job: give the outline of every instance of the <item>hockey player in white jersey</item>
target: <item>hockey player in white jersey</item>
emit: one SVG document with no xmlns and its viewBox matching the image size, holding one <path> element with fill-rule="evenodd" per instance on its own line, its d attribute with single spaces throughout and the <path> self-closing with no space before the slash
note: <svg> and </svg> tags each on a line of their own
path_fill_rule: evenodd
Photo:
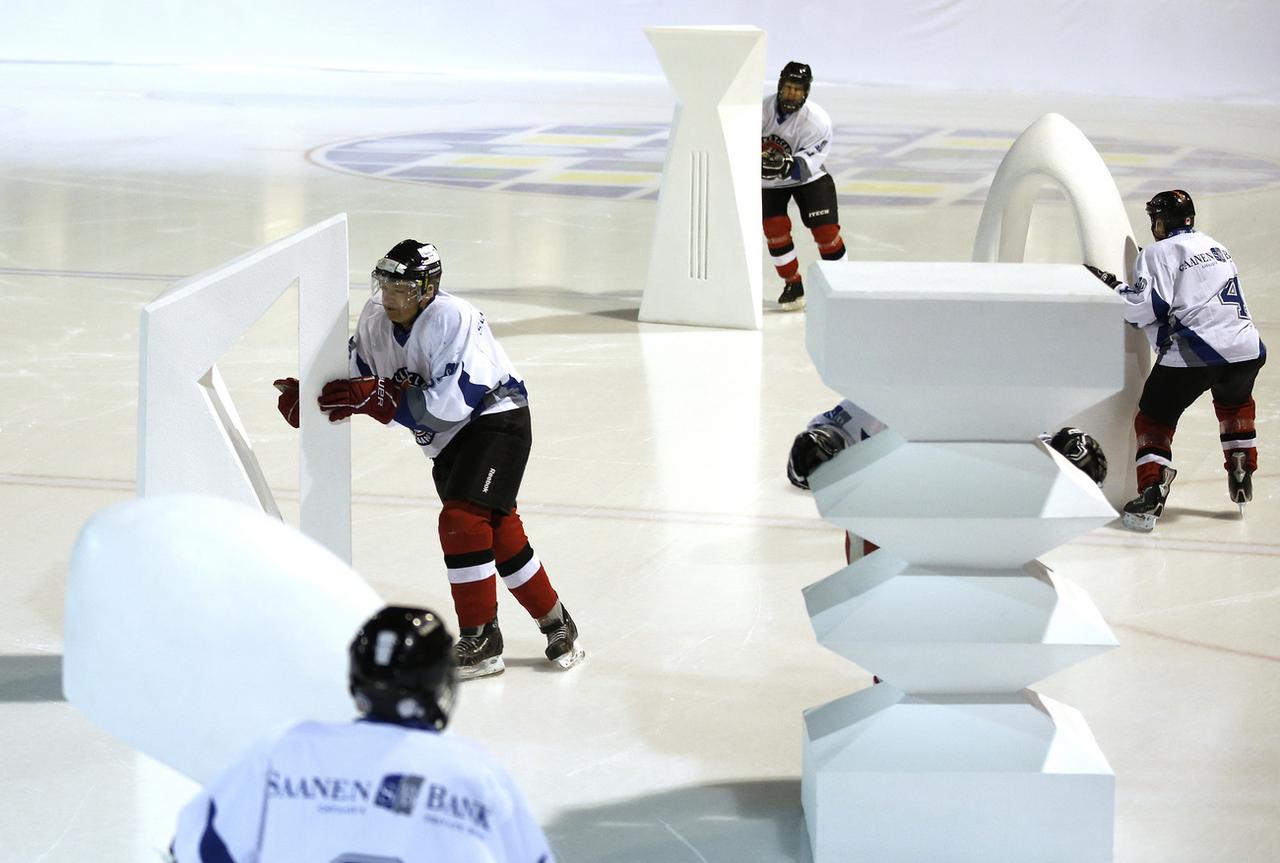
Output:
<svg viewBox="0 0 1280 863">
<path fill-rule="evenodd" d="M 506 771 L 479 747 L 444 731 L 453 708 L 455 672 L 453 640 L 436 614 L 424 608 L 387 607 L 365 622 L 350 646 L 349 687 L 361 719 L 345 723 L 304 722 L 256 745 L 216 778 L 182 810 L 169 856 L 175 863 L 435 863 L 552 863 L 553 854 L 525 799 Z"/>
<path fill-rule="evenodd" d="M 433 459 L 432 476 L 442 507 L 437 526 L 460 630 L 456 651 L 462 680 L 503 672 L 503 636 L 498 624 L 496 582 L 499 577 L 547 637 L 546 658 L 567 669 L 584 657 L 577 629 L 525 534 L 516 500 L 532 445 L 527 389 L 479 310 L 461 298 L 440 290 L 443 263 L 435 246 L 407 238 L 388 251 L 372 271 L 372 295 L 365 305 L 349 344 L 350 378 L 328 382 L 319 397 L 320 408 L 335 423 L 362 412 L 387 425 L 393 421 L 409 429 L 424 454 Z M 280 413 L 297 425 L 297 380 L 278 380 Z"/>
<path fill-rule="evenodd" d="M 785 65 L 778 79 L 777 92 L 764 100 L 761 139 L 763 226 L 771 260 L 785 284 L 777 302 L 785 309 L 798 309 L 804 306 L 804 290 L 787 210 L 790 199 L 795 198 L 804 225 L 810 229 L 823 260 L 838 260 L 844 257 L 845 249 L 840 233 L 838 206 L 834 181 L 823 167 L 832 143 L 832 123 L 825 110 L 808 98 L 813 78 L 809 65 L 792 61 Z"/>
<path fill-rule="evenodd" d="M 1172 442 L 1181 414 L 1208 389 L 1217 416 L 1230 498 L 1242 510 L 1252 498 L 1252 475 L 1257 470 L 1256 407 L 1252 394 L 1256 376 L 1265 362 L 1267 352 L 1247 309 L 1236 265 L 1224 245 L 1195 228 L 1195 206 L 1188 192 L 1169 189 L 1156 195 L 1145 205 L 1155 242 L 1141 251 L 1135 264 L 1133 285 L 1125 284 L 1112 274 L 1087 267 L 1123 299 L 1125 320 L 1145 330 L 1158 357 L 1144 386 L 1134 424 L 1137 441 L 1136 471 L 1139 495 L 1124 506 L 1123 523 L 1134 531 L 1151 531 L 1164 508 L 1176 471 L 1172 465 Z"/>
</svg>

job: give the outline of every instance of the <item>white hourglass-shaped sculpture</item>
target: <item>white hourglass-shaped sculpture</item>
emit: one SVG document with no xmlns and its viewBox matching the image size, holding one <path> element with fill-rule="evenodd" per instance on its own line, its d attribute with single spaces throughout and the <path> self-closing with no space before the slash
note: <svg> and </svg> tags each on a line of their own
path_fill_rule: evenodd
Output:
<svg viewBox="0 0 1280 863">
<path fill-rule="evenodd" d="M 1117 644 L 1088 596 L 1035 558 L 1116 516 L 1099 487 L 1036 438 L 1123 387 L 1123 338 L 1116 298 L 1079 265 L 999 263 L 822 263 L 809 270 L 808 346 L 824 382 L 886 422 L 890 429 L 846 450 L 810 476 L 822 516 L 877 544 L 881 549 L 806 589 L 805 600 L 820 644 L 878 674 L 885 682 L 805 712 L 802 803 L 816 861 L 1097 863 L 1112 860 L 1115 777 L 1080 714 L 1024 687 Z"/>
<path fill-rule="evenodd" d="M 640 321 L 759 330 L 762 324 L 761 219 L 760 168 L 758 145 L 766 37 L 764 30 L 747 26 L 649 27 L 644 30 L 678 99 L 665 160 L 647 281 L 639 312 Z"/>
</svg>

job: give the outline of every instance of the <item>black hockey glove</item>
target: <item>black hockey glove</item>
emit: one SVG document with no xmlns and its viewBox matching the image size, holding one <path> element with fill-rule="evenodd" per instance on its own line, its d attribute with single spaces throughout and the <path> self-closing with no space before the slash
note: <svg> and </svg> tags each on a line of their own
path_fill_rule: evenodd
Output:
<svg viewBox="0 0 1280 863">
<path fill-rule="evenodd" d="M 794 438 L 787 465 L 787 475 L 790 482 L 798 488 L 809 489 L 809 477 L 813 470 L 828 461 L 846 447 L 846 441 L 834 428 L 819 425 L 805 430 Z"/>
<path fill-rule="evenodd" d="M 780 179 L 788 176 L 792 173 L 794 166 L 794 160 L 792 156 L 779 150 L 771 148 L 763 150 L 761 155 L 762 171 L 762 179 Z"/>
<path fill-rule="evenodd" d="M 1087 264 L 1084 264 L 1085 268 L 1092 274 L 1105 284 L 1108 288 L 1115 289 L 1121 284 L 1120 280 L 1113 274 Z"/>
</svg>

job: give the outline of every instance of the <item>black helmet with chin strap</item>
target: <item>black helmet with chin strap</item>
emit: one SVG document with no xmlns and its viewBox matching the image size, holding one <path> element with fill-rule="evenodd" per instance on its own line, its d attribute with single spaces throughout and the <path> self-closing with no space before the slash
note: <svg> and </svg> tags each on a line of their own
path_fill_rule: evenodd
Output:
<svg viewBox="0 0 1280 863">
<path fill-rule="evenodd" d="M 438 251 L 433 244 L 407 239 L 397 244 L 378 261 L 371 275 L 371 285 L 375 296 L 389 285 L 400 283 L 418 291 L 416 299 L 431 299 L 439 288 L 442 272 L 442 262 Z"/>
<path fill-rule="evenodd" d="M 350 645 L 349 688 L 360 713 L 373 719 L 401 724 L 429 725 L 441 731 L 447 724 L 454 701 L 456 671 L 453 647 L 454 640 L 437 614 L 425 608 L 392 606 L 383 609 L 365 622 Z"/>
<path fill-rule="evenodd" d="M 1177 230 L 1194 226 L 1195 210 L 1191 196 L 1184 190 L 1176 189 L 1157 193 L 1145 206 L 1153 227 L 1157 221 L 1163 221 L 1165 233 L 1170 234 Z"/>
<path fill-rule="evenodd" d="M 809 65 L 795 61 L 790 61 L 783 68 L 779 76 L 777 88 L 777 107 L 780 114 L 789 114 L 799 110 L 804 104 L 809 94 L 813 76 L 812 71 Z M 785 83 L 792 83 L 803 89 L 805 95 L 799 100 L 784 100 L 782 93 Z"/>
</svg>

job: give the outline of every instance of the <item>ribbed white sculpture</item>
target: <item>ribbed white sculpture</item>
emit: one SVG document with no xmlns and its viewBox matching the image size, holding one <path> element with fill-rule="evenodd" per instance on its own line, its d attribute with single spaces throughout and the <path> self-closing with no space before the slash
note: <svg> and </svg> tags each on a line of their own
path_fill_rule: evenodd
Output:
<svg viewBox="0 0 1280 863">
<path fill-rule="evenodd" d="M 756 27 L 728 26 L 724 27 L 648 27 L 645 31 L 678 98 L 664 166 L 648 276 L 639 314 L 640 321 L 751 329 L 760 329 L 762 323 L 761 200 L 758 146 L 766 35 Z"/>
<path fill-rule="evenodd" d="M 1115 777 L 1079 714 L 1023 687 L 1117 645 L 1090 598 L 1034 558 L 1116 516 L 1090 479 L 1034 438 L 1122 388 L 1124 344 L 1117 299 L 1081 266 L 984 263 L 820 263 L 809 269 L 808 345 L 825 383 L 886 421 L 890 429 L 846 450 L 810 476 L 821 514 L 881 548 L 804 591 L 819 643 L 888 681 L 806 712 L 802 800 L 815 860 L 899 863 L 1108 863 L 1112 859 Z"/>
</svg>

